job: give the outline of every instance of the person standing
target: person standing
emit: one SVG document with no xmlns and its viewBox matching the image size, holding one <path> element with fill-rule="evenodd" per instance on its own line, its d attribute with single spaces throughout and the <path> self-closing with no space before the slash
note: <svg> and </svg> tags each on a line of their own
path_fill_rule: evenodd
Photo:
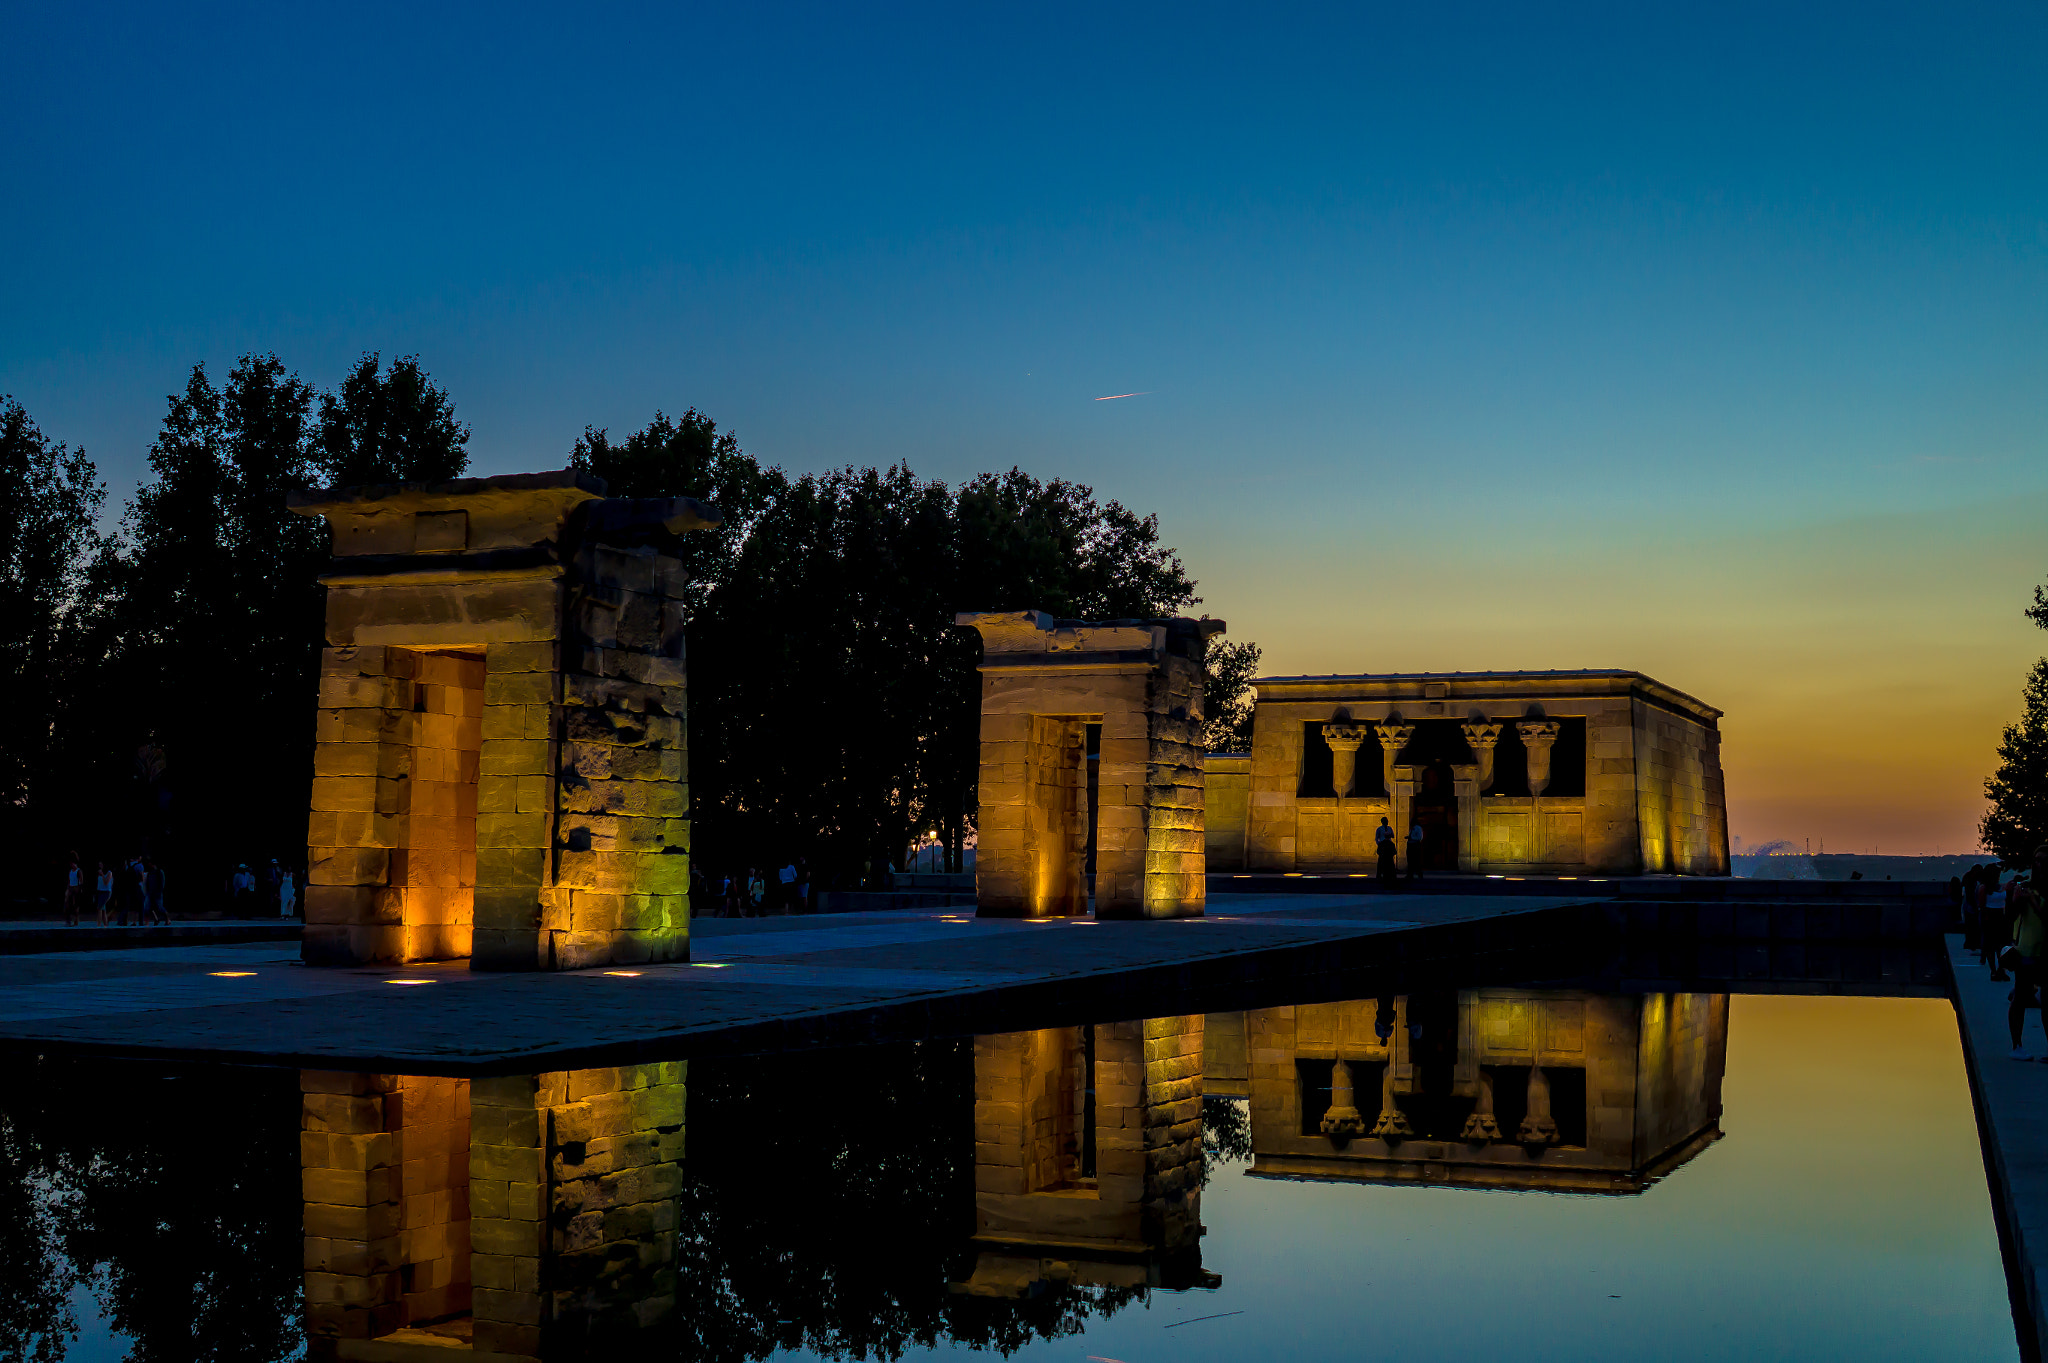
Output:
<svg viewBox="0 0 2048 1363">
<path fill-rule="evenodd" d="M 1426 833 L 1418 817 L 1413 817 L 1407 840 L 1408 869 L 1407 874 L 1409 879 L 1419 881 L 1422 877 L 1422 870 L 1426 841 Z"/>
<path fill-rule="evenodd" d="M 2002 959 L 2006 947 L 2013 943 L 2012 923 L 2009 911 L 2009 895 L 1998 879 L 1998 871 L 1995 867 L 1990 873 L 1990 891 L 1987 897 L 1984 911 L 1987 938 L 1990 944 L 1991 981 L 2005 981 L 2011 978 Z"/>
<path fill-rule="evenodd" d="M 2015 878 L 2007 895 L 2013 927 L 2012 941 L 2015 951 L 2008 1018 L 2013 1060 L 2030 1060 L 2035 1057 L 2022 1046 L 2026 1010 L 2045 1006 L 2040 998 L 2042 955 L 2048 944 L 2048 909 L 2039 890 Z M 2048 887 L 2048 844 L 2034 853 L 2035 884 Z M 2043 1013 L 2044 1034 L 2048 1034 L 2048 1010 Z"/>
<path fill-rule="evenodd" d="M 119 926 L 128 927 L 131 910 L 135 913 L 137 927 L 145 924 L 142 901 L 143 881 L 142 858 L 139 853 L 127 859 L 121 867 L 117 891 L 117 921 Z"/>
<path fill-rule="evenodd" d="M 110 864 L 103 860 L 98 863 L 95 890 L 95 900 L 97 925 L 102 927 L 109 926 L 109 908 L 114 889 L 114 872 Z"/>
<path fill-rule="evenodd" d="M 1383 815 L 1375 832 L 1375 844 L 1378 879 L 1382 885 L 1391 885 L 1396 879 L 1396 865 L 1398 849 L 1396 836 L 1388 818 Z"/>
<path fill-rule="evenodd" d="M 245 918 L 253 916 L 255 892 L 255 878 L 246 863 L 239 863 L 230 881 L 231 911 L 234 917 Z"/>
<path fill-rule="evenodd" d="M 265 915 L 279 911 L 282 890 L 281 883 L 283 874 L 277 860 L 273 857 L 264 873 L 262 883 L 262 898 L 260 908 Z"/>
<path fill-rule="evenodd" d="M 797 868 L 793 862 L 782 867 L 778 873 L 778 894 L 779 912 L 784 915 L 794 912 L 792 901 L 795 894 L 798 878 Z"/>
<path fill-rule="evenodd" d="M 766 899 L 766 886 L 764 874 L 756 868 L 750 876 L 747 889 L 746 910 L 747 916 L 752 916 L 757 912 L 765 914 L 767 908 Z"/>
<path fill-rule="evenodd" d="M 296 888 L 292 872 L 283 869 L 280 873 L 278 889 L 279 916 L 288 918 L 296 915 Z"/>
<path fill-rule="evenodd" d="M 168 917 L 164 902 L 165 879 L 163 870 L 154 857 L 145 858 L 143 883 L 145 923 L 153 922 L 159 925 L 168 925 Z"/>
<path fill-rule="evenodd" d="M 63 904 L 67 926 L 78 926 L 85 891 L 79 854 L 73 850 L 69 858 Z"/>
</svg>

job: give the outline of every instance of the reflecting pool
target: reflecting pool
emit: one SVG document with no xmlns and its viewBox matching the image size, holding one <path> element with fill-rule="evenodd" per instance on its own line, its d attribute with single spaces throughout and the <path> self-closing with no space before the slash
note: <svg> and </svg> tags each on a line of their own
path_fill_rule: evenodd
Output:
<svg viewBox="0 0 2048 1363">
<path fill-rule="evenodd" d="M 1605 994 L 1554 988 L 1484 988 L 1071 1026 L 844 1051 L 711 1058 L 483 1079 L 22 1061 L 0 1107 L 0 1359 L 437 1360 L 645 1356 L 677 1359 L 890 1358 L 969 1350 L 1043 1359 L 1174 1360 L 1331 1357 L 2008 1359 L 2019 1356 L 1953 1012 L 1937 999 Z"/>
</svg>

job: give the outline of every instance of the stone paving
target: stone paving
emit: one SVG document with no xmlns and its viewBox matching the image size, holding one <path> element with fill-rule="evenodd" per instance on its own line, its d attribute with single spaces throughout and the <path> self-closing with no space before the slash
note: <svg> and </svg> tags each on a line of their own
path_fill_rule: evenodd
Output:
<svg viewBox="0 0 2048 1363">
<path fill-rule="evenodd" d="M 164 925 L 99 926 L 89 918 L 77 926 L 50 919 L 0 921 L 0 955 L 52 952 L 94 951 L 208 942 L 298 941 L 301 923 L 292 918 L 174 920 Z"/>
<path fill-rule="evenodd" d="M 2042 1299 L 2043 1278 L 2048 1276 L 2048 1064 L 2012 1060 L 2007 1017 L 2009 983 L 1991 981 L 1988 968 L 1962 949 L 1960 934 L 1948 937 L 1958 1017 L 2002 1239 L 2007 1255 L 2016 1318 L 2025 1357 L 2040 1358 L 2048 1349 Z M 2044 1052 L 2039 1013 L 2029 1013 L 2024 1029 L 2025 1047 L 2037 1057 Z"/>
<path fill-rule="evenodd" d="M 741 1028 L 762 1036 L 795 1023 L 859 1019 L 973 1001 L 1016 987 L 1082 981 L 1113 986 L 1116 975 L 1396 933 L 1412 927 L 1478 922 L 1588 901 L 1568 898 L 1285 894 L 1212 897 L 1207 918 L 1149 922 L 977 919 L 964 912 L 860 914 L 756 920 L 701 919 L 693 925 L 692 962 L 544 974 L 471 973 L 464 962 L 396 968 L 302 967 L 292 944 L 261 943 L 59 953 L 0 959 L 0 1045 L 411 1072 L 500 1070 L 650 1054 Z"/>
</svg>

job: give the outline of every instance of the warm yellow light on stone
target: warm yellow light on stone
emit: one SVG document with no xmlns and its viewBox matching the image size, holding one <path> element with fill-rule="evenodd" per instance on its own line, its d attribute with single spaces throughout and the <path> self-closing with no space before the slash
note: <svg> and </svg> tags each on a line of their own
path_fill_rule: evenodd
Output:
<svg viewBox="0 0 2048 1363">
<path fill-rule="evenodd" d="M 237 978 L 254 976 L 257 972 L 249 971 L 217 971 L 208 973 L 212 976 L 226 978 Z"/>
<path fill-rule="evenodd" d="M 424 985 L 433 983 L 434 981 L 426 979 L 395 978 L 384 980 L 386 984 L 401 985 Z"/>
<path fill-rule="evenodd" d="M 632 978 L 637 978 L 641 976 L 642 972 L 638 971 L 618 970 L 603 972 L 608 976 Z"/>
</svg>

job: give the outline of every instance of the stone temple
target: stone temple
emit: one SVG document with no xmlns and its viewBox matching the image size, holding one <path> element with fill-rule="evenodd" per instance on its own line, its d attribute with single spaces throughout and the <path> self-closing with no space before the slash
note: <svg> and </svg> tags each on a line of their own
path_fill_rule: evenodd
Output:
<svg viewBox="0 0 2048 1363">
<path fill-rule="evenodd" d="M 1729 852 L 1716 709 L 1637 672 L 1590 670 L 1276 677 L 1258 679 L 1252 752 L 1206 758 L 1206 848 L 1209 869 L 1364 875 L 1376 870 L 1375 833 L 1383 817 L 1398 833 L 1400 869 L 1408 870 L 1410 824 L 1424 828 L 1422 872 L 1571 875 L 1729 874 Z"/>
</svg>

